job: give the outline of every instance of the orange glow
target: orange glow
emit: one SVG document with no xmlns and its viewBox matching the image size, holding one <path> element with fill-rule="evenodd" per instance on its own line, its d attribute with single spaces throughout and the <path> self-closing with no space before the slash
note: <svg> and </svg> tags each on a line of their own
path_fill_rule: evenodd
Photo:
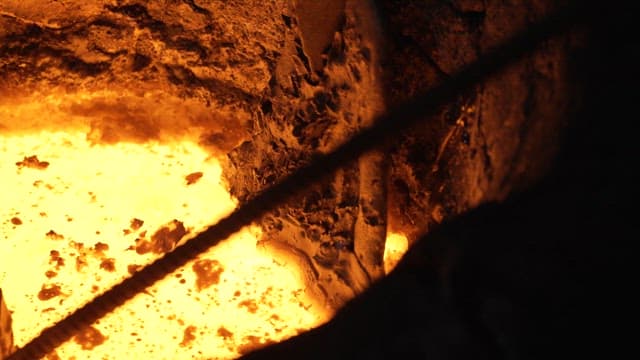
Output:
<svg viewBox="0 0 640 360">
<path fill-rule="evenodd" d="M 408 240 L 406 236 L 400 233 L 388 232 L 385 244 L 384 259 L 384 266 L 385 274 L 390 273 L 396 266 L 403 256 L 408 250 Z"/>
<path fill-rule="evenodd" d="M 92 298 L 128 276 L 138 266 L 148 264 L 162 252 L 171 249 L 184 233 L 184 240 L 193 236 L 235 208 L 237 204 L 221 182 L 221 167 L 218 161 L 185 134 L 183 138 L 99 144 L 92 141 L 88 120 L 73 118 L 65 120 L 57 105 L 65 100 L 49 97 L 43 100 L 0 106 L 0 177 L 2 186 L 0 216 L 0 284 L 13 317 L 15 342 L 20 346 Z M 308 294 L 303 278 L 292 262 L 278 261 L 262 247 L 256 247 L 261 231 L 257 226 L 248 226 L 242 231 L 159 282 L 57 349 L 56 354 L 62 359 L 128 359 L 139 358 L 162 359 L 233 358 L 258 346 L 287 338 L 325 322 L 330 314 Z"/>
</svg>

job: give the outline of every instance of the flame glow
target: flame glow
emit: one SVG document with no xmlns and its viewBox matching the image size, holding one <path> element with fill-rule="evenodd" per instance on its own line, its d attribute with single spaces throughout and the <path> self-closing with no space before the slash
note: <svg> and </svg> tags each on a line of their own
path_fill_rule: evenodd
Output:
<svg viewBox="0 0 640 360">
<path fill-rule="evenodd" d="M 92 298 L 128 276 L 139 265 L 147 264 L 159 255 L 141 250 L 140 244 L 156 235 L 169 234 L 183 226 L 189 238 L 235 208 L 236 203 L 221 183 L 221 168 L 217 160 L 194 143 L 189 141 L 99 144 L 87 141 L 88 129 L 56 131 L 3 131 L 0 117 L 0 176 L 2 188 L 0 214 L 0 286 L 13 313 L 15 342 L 20 346 Z M 284 265 L 255 246 L 261 229 L 250 226 L 137 296 L 49 355 L 50 359 L 122 359 L 145 358 L 160 359 L 231 358 L 269 342 L 279 341 L 320 324 L 328 319 L 327 311 L 308 295 L 300 273 L 290 264 Z"/>
</svg>

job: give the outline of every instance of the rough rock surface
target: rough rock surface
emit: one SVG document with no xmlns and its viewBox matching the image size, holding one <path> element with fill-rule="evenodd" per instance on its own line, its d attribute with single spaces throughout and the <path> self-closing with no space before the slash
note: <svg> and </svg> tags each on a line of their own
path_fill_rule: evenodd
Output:
<svg viewBox="0 0 640 360">
<path fill-rule="evenodd" d="M 509 193 L 526 188 L 546 172 L 551 163 L 562 135 L 565 120 L 571 109 L 572 88 L 569 80 L 569 50 L 573 45 L 572 37 L 567 36 L 544 43 L 537 51 L 469 93 L 460 95 L 457 100 L 395 141 L 390 155 L 389 200 L 389 227 L 411 234 L 411 240 L 427 231 L 433 225 L 488 201 L 503 199 Z M 379 0 L 380 14 L 385 14 L 385 29 L 388 39 L 388 61 L 385 68 L 387 99 L 390 106 L 400 103 L 423 89 L 443 81 L 463 66 L 472 62 L 488 50 L 552 11 L 558 3 L 541 0 L 495 1 L 464 0 L 452 1 L 407 1 Z"/>
<path fill-rule="evenodd" d="M 383 109 L 379 68 L 377 26 L 372 20 L 372 9 L 366 7 L 364 2 L 336 1 L 321 9 L 313 2 L 300 1 L 285 18 L 287 26 L 282 53 L 275 61 L 275 69 L 266 98 L 262 103 L 256 131 L 252 140 L 244 143 L 229 155 L 229 177 L 232 193 L 243 201 L 310 160 L 314 154 L 325 153 L 345 141 L 361 127 L 371 123 L 373 117 Z M 327 305 L 337 308 L 382 275 L 382 258 L 386 233 L 386 216 L 384 191 L 383 158 L 378 150 L 354 164 L 348 164 L 336 174 L 329 174 L 290 204 L 261 220 L 265 231 L 263 245 L 307 257 L 305 272 L 325 298 Z M 338 27 L 311 28 L 303 23 L 310 12 L 326 18 L 344 18 Z M 317 43 L 328 36 L 333 39 L 321 54 L 317 53 Z M 318 70 L 318 57 L 323 61 Z"/>
</svg>

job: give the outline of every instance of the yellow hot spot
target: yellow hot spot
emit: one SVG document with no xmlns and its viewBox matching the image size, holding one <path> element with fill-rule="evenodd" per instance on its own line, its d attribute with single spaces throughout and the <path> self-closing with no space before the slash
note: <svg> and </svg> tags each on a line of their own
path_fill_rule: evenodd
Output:
<svg viewBox="0 0 640 360">
<path fill-rule="evenodd" d="M 156 359 L 233 358 L 262 344 L 281 340 L 297 334 L 299 330 L 306 329 L 325 321 L 323 313 L 304 293 L 304 289 L 295 270 L 279 266 L 269 257 L 258 252 L 255 245 L 260 230 L 254 227 L 246 229 L 173 274 L 100 321 L 98 328 L 109 337 L 101 346 L 95 347 L 89 355 L 93 359 L 152 358 Z M 194 271 L 193 265 L 203 259 L 219 261 L 220 265 L 211 270 L 220 272 L 218 280 L 209 286 L 198 290 L 196 284 L 200 275 Z M 69 341 L 57 350 L 58 355 L 65 358 L 78 353 L 82 345 L 74 341 Z M 117 338 L 108 334 L 118 334 Z"/>
<path fill-rule="evenodd" d="M 400 233 L 388 232 L 385 244 L 384 259 L 384 268 L 386 274 L 390 273 L 395 267 L 401 259 L 404 254 L 408 251 L 408 240 L 406 236 Z"/>
<path fill-rule="evenodd" d="M 0 136 L 0 175 L 2 190 L 0 198 L 0 286 L 13 313 L 15 342 L 20 346 L 92 298 L 175 246 L 181 237 L 190 238 L 232 210 L 237 204 L 221 183 L 221 166 L 193 142 L 93 145 L 87 140 L 86 131 L 68 132 L 46 132 Z M 134 358 L 172 359 L 179 358 L 232 358 L 256 346 L 295 335 L 299 330 L 311 328 L 326 320 L 326 313 L 306 296 L 304 283 L 295 268 L 278 265 L 271 256 L 255 249 L 260 229 L 249 227 L 171 275 L 56 350 L 60 358 L 107 359 Z"/>
</svg>

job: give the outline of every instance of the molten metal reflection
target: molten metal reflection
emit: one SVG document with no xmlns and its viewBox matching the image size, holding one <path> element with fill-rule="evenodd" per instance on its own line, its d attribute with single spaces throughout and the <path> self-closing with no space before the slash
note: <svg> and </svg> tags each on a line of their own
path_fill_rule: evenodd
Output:
<svg viewBox="0 0 640 360">
<path fill-rule="evenodd" d="M 384 259 L 384 266 L 385 274 L 390 273 L 395 267 L 401 259 L 404 254 L 408 251 L 408 240 L 406 236 L 400 233 L 388 232 L 385 244 Z"/>
<path fill-rule="evenodd" d="M 88 143 L 86 131 L 69 131 L 61 132 L 36 132 L 0 135 L 0 176 L 3 185 L 0 213 L 0 283 L 13 314 L 16 345 L 23 344 L 82 304 L 127 276 L 139 266 L 150 263 L 160 252 L 170 250 L 185 232 L 189 238 L 237 206 L 220 182 L 221 169 L 217 161 L 192 142 L 181 141 L 160 143 L 97 145 Z M 271 341 L 278 341 L 320 324 L 327 319 L 328 314 L 305 293 L 305 286 L 296 269 L 280 265 L 268 254 L 258 251 L 256 244 L 260 229 L 249 227 L 157 284 L 56 350 L 59 358 L 108 359 L 141 358 L 167 359 L 182 358 L 229 358 Z"/>
</svg>

